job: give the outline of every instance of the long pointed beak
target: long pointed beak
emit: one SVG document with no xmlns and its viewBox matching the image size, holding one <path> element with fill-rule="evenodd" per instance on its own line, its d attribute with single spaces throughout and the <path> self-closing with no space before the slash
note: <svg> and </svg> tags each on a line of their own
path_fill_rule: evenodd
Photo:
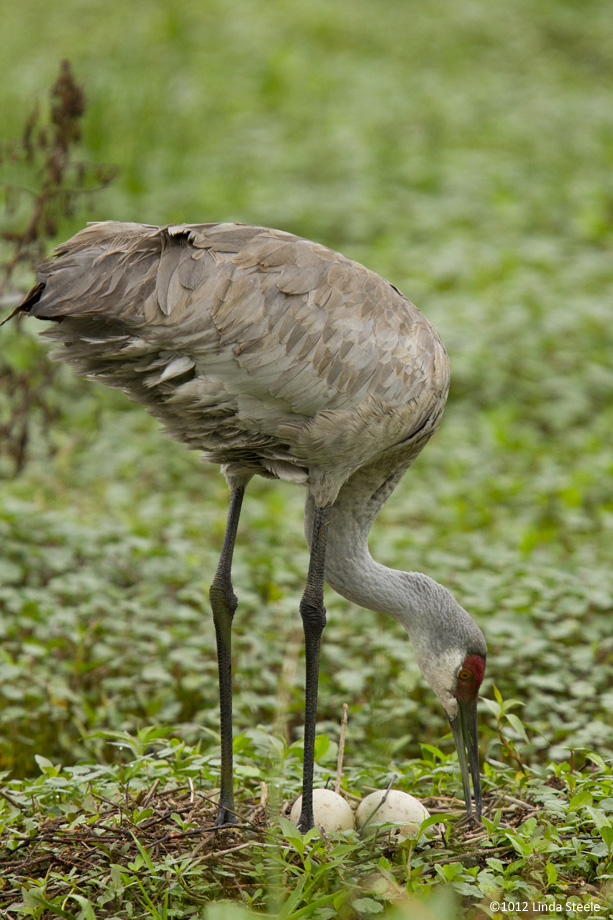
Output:
<svg viewBox="0 0 613 920">
<path fill-rule="evenodd" d="M 482 806 L 482 798 L 480 778 L 477 725 L 477 709 L 476 700 L 464 702 L 458 701 L 458 714 L 450 723 L 453 737 L 456 747 L 461 770 L 464 794 L 466 804 L 467 816 L 471 817 L 471 794 L 470 777 L 472 777 L 475 807 L 477 818 L 481 820 Z"/>
</svg>

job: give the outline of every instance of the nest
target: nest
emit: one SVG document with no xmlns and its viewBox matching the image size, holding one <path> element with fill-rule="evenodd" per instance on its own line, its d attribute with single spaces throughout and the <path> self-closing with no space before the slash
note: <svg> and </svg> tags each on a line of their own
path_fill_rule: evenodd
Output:
<svg viewBox="0 0 613 920">
<path fill-rule="evenodd" d="M 218 807 L 211 797 L 196 791 L 192 785 L 157 792 L 157 780 L 149 791 L 143 791 L 134 798 L 126 795 L 124 801 L 113 802 L 94 795 L 100 807 L 95 814 L 81 813 L 70 821 L 64 816 L 43 819 L 37 828 L 13 848 L 0 850 L 0 876 L 6 883 L 0 882 L 0 909 L 17 908 L 16 898 L 21 885 L 29 886 L 34 880 L 46 879 L 46 900 L 65 893 L 66 887 L 59 877 L 56 885 L 49 880 L 55 875 L 61 877 L 72 871 L 86 884 L 88 879 L 110 879 L 111 867 L 120 867 L 121 871 L 138 872 L 139 857 L 145 852 L 153 864 L 169 857 L 183 857 L 193 864 L 207 864 L 226 897 L 237 897 L 252 884 L 252 851 L 248 860 L 240 859 L 246 849 L 265 845 L 266 803 L 264 794 L 260 802 L 242 806 L 239 824 L 218 828 L 214 824 Z M 195 893 L 189 895 L 197 901 Z"/>
</svg>

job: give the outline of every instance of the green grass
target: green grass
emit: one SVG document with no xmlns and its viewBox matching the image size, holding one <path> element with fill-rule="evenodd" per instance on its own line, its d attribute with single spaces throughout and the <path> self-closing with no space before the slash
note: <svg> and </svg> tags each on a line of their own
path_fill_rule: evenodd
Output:
<svg viewBox="0 0 613 920">
<path fill-rule="evenodd" d="M 372 531 L 372 555 L 389 565 L 426 572 L 449 587 L 482 625 L 490 650 L 480 718 L 487 821 L 479 833 L 462 827 L 459 774 L 444 716 L 395 625 L 328 592 L 320 696 L 320 783 L 333 776 L 342 703 L 350 705 L 343 788 L 357 796 L 392 779 L 450 817 L 445 835 L 406 845 L 300 839 L 277 819 L 283 804 L 300 791 L 302 657 L 298 605 L 306 570 L 301 491 L 284 484 L 254 483 L 246 502 L 235 566 L 237 612 L 235 712 L 238 808 L 247 826 L 225 838 L 204 833 L 217 780 L 216 661 L 206 595 L 223 535 L 228 490 L 218 471 L 160 435 L 152 420 L 117 395 L 59 372 L 45 396 L 57 418 L 51 423 L 32 411 L 31 461 L 16 479 L 8 459 L 0 459 L 0 767 L 5 773 L 0 801 L 0 907 L 11 917 L 195 917 L 238 920 L 250 909 L 276 917 L 488 917 L 494 900 L 563 905 L 574 899 L 610 910 L 613 809 L 612 570 L 613 507 L 611 322 L 613 153 L 609 3 L 549 0 L 492 6 L 483 0 L 311 2 L 63 2 L 25 1 L 5 12 L 0 66 L 7 136 L 18 136 L 31 105 L 55 79 L 60 57 L 69 57 L 88 97 L 82 158 L 120 166 L 117 181 L 60 224 L 63 239 L 89 219 L 110 218 L 155 222 L 233 219 L 281 227 L 329 244 L 384 274 L 416 302 L 439 329 L 451 356 L 453 384 L 441 430 L 393 495 Z M 0 330 L 1 360 L 20 367 L 40 366 L 43 348 L 22 343 L 34 324 Z M 27 198 L 16 211 L 4 210 L 3 228 L 18 229 L 27 214 Z M 267 825 L 260 807 L 262 780 L 269 793 Z"/>
</svg>

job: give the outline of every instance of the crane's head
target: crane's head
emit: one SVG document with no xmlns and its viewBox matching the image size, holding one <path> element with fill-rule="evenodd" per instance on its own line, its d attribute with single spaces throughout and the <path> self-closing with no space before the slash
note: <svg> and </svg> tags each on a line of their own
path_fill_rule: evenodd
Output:
<svg viewBox="0 0 613 920">
<path fill-rule="evenodd" d="M 448 715 L 462 774 L 462 778 L 467 814 L 471 815 L 471 795 L 469 773 L 472 780 L 477 818 L 481 818 L 482 800 L 480 778 L 477 724 L 477 697 L 485 670 L 485 655 L 478 653 L 467 654 L 456 674 L 455 694 L 445 708 Z"/>
<path fill-rule="evenodd" d="M 435 667 L 424 668 L 424 674 L 439 697 L 447 714 L 457 751 L 461 772 L 467 815 L 471 816 L 471 777 L 477 818 L 481 818 L 482 800 L 480 778 L 477 721 L 477 698 L 485 670 L 486 658 L 485 651 L 449 649 L 446 654 L 441 655 Z"/>
<path fill-rule="evenodd" d="M 477 818 L 481 817 L 482 800 L 480 779 L 477 726 L 477 697 L 484 676 L 487 650 L 484 636 L 475 622 L 446 589 L 421 575 L 420 603 L 414 606 L 412 618 L 406 624 L 420 668 L 426 679 L 441 701 L 449 720 L 461 770 L 467 815 L 472 813 L 471 779 Z"/>
</svg>

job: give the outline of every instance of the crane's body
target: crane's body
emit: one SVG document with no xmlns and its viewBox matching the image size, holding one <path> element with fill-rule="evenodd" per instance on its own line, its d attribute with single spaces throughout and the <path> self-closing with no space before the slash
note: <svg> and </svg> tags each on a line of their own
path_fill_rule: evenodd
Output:
<svg viewBox="0 0 613 920">
<path fill-rule="evenodd" d="M 73 365 L 80 373 L 121 389 L 161 420 L 170 435 L 221 464 L 232 493 L 222 557 L 211 591 L 219 658 L 222 735 L 222 783 L 218 824 L 233 820 L 231 737 L 230 631 L 236 603 L 229 576 L 243 492 L 253 474 L 293 481 L 307 487 L 305 531 L 312 558 L 301 608 L 306 646 L 305 766 L 302 829 L 312 826 L 312 759 L 307 755 L 314 742 L 319 644 L 325 620 L 323 580 L 355 602 L 393 616 L 407 628 L 421 668 L 447 710 L 458 749 L 469 813 L 470 791 L 464 746 L 468 747 L 478 814 L 480 809 L 475 700 L 483 674 L 486 650 L 481 630 L 445 589 L 421 574 L 392 571 L 372 561 L 367 546 L 368 533 L 382 505 L 435 430 L 444 407 L 449 385 L 449 361 L 437 333 L 417 309 L 385 279 L 326 247 L 277 230 L 233 224 L 179 225 L 165 227 L 109 222 L 90 225 L 57 250 L 59 258 L 40 267 L 37 284 L 17 310 L 55 322 L 45 335 L 61 343 L 54 356 Z M 470 717 L 459 719 L 467 704 Z"/>
<path fill-rule="evenodd" d="M 384 471 L 385 477 L 407 466 L 435 429 L 450 385 L 448 358 L 437 335 L 418 310 L 382 278 L 325 247 L 279 231 L 231 224 L 161 228 L 111 222 L 87 227 L 58 251 L 62 259 L 40 269 L 46 285 L 45 296 L 31 311 L 41 318 L 63 318 L 47 335 L 67 346 L 56 353 L 82 373 L 121 389 L 160 419 L 173 437 L 205 453 L 210 460 L 229 466 L 234 474 L 273 476 L 307 484 L 319 504 L 335 500 L 339 490 L 356 470 L 373 461 L 380 470 L 385 454 L 394 452 Z"/>
</svg>

